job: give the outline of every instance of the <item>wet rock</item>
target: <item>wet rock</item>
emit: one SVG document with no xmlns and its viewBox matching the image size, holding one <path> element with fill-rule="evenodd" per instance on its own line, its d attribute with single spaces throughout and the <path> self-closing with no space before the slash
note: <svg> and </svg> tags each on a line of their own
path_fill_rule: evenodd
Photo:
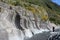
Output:
<svg viewBox="0 0 60 40">
<path fill-rule="evenodd" d="M 40 33 L 35 35 L 31 38 L 29 39 L 25 39 L 28 40 L 48 40 L 49 36 L 50 36 L 50 32 L 42 32 L 44 33 Z"/>
</svg>

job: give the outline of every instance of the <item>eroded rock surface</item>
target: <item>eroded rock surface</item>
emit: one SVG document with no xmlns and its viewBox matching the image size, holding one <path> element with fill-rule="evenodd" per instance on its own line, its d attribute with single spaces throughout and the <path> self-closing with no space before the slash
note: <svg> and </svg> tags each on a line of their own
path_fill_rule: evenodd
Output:
<svg viewBox="0 0 60 40">
<path fill-rule="evenodd" d="M 0 2 L 0 9 L 1 7 L 0 11 L 1 9 L 0 16 L 0 30 L 5 29 L 2 31 L 0 31 L 0 35 L 3 37 L 0 37 L 1 40 L 18 40 L 22 40 L 30 38 L 34 35 L 40 33 L 42 33 L 44 31 L 49 31 L 51 27 L 49 25 L 48 20 L 44 22 L 45 21 L 40 20 L 42 19 L 37 16 L 39 15 L 34 15 L 31 11 L 27 10 L 24 8 L 20 6 L 13 6 Z M 47 13 L 47 12 L 43 10 L 43 13 Z M 37 20 L 34 19 L 38 18 L 37 19 Z M 47 25 L 48 25 L 48 26 L 47 27 Z M 1 38 L 2 38 L 3 39 L 1 39 Z"/>
</svg>

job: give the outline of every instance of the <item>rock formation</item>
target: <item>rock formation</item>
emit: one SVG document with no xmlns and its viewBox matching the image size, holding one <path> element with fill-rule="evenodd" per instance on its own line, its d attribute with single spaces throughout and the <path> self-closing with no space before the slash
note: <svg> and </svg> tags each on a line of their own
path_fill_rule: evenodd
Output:
<svg viewBox="0 0 60 40">
<path fill-rule="evenodd" d="M 1 2 L 0 2 L 0 29 L 2 32 L 0 33 L 3 38 L 3 39 L 0 39 L 0 40 L 25 40 L 25 39 L 31 38 L 33 36 L 39 33 L 42 33 L 43 31 L 51 31 L 53 26 L 56 27 L 56 25 L 54 23 L 52 23 L 49 21 L 49 15 L 48 13 L 44 7 L 33 4 L 30 4 L 31 3 L 25 2 L 20 0 L 20 4 L 19 1 L 15 2 L 14 1 L 11 1 L 12 4 L 9 4 L 10 1 L 0 0 Z M 46 4 L 49 8 L 52 9 L 48 6 L 48 4 Z M 6 36 L 7 38 L 4 38 Z M 16 4 L 16 3 L 18 3 Z M 41 0 L 42 1 L 42 0 Z M 7 4 L 8 3 L 8 4 Z M 52 24 L 53 24 L 53 25 Z M 4 34 L 4 35 L 3 35 Z M 4 36 L 4 37 L 3 36 Z"/>
</svg>

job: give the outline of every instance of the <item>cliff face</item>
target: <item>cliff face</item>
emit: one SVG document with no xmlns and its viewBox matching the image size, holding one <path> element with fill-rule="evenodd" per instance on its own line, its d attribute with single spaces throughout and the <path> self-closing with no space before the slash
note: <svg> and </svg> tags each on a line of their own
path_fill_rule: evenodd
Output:
<svg viewBox="0 0 60 40">
<path fill-rule="evenodd" d="M 45 30 L 40 29 L 43 28 L 43 29 L 47 29 L 47 21 L 43 21 L 43 20 L 41 20 L 40 16 L 38 17 L 38 15 L 34 14 L 33 12 L 25 9 L 26 9 L 20 6 L 12 6 L 2 2 L 0 2 L 0 30 L 5 31 L 1 33 L 7 33 L 7 34 L 4 34 L 8 36 L 8 39 L 5 39 L 8 40 L 9 39 L 9 40 L 24 40 L 24 39 L 32 37 L 34 35 L 38 33 L 39 33 Z M 47 14 L 46 11 L 44 11 L 44 9 L 42 9 L 44 13 L 45 12 L 44 15 Z M 5 38 L 1 39 L 4 40 Z M 42 30 L 42 31 L 39 30 Z M 4 36 L 3 34 L 2 34 Z M 6 31 L 6 32 L 5 32 Z"/>
<path fill-rule="evenodd" d="M 31 2 L 27 0 L 25 1 L 25 0 L 21 0 L 19 1 L 19 0 L 15 1 L 13 0 L 13 1 L 11 0 L 10 1 L 8 0 L 6 1 L 6 0 L 0 0 L 1 2 L 0 2 L 0 29 L 1 31 L 5 31 L 0 33 L 1 33 L 3 36 L 6 36 L 2 34 L 2 33 L 6 33 L 7 36 L 8 36 L 8 38 L 6 38 L 6 40 L 23 40 L 32 37 L 34 35 L 39 33 L 42 33 L 43 31 L 49 31 L 49 30 L 52 30 L 52 28 L 53 26 L 56 27 L 56 25 L 54 23 L 51 23 L 49 20 L 50 17 L 49 16 L 51 16 L 52 14 L 51 15 L 48 12 L 51 12 L 51 10 L 49 9 L 50 7 L 48 6 L 48 4 L 46 4 L 47 6 L 49 7 L 49 8 L 46 7 L 44 8 L 44 6 L 42 5 L 45 4 L 43 2 L 46 2 L 47 3 L 47 2 L 46 2 L 47 0 L 45 1 L 44 0 L 42 1 L 42 0 L 39 1 L 39 2 L 42 2 L 40 3 L 41 6 L 38 5 L 38 4 L 35 4 L 35 1 L 34 2 L 32 1 Z M 2 38 L 2 40 L 4 40 L 5 38 Z M 38 1 L 36 0 L 37 3 Z M 48 2 L 50 2 L 49 0 Z M 41 4 L 41 3 L 43 3 L 43 4 Z M 48 12 L 47 11 L 48 10 Z M 47 9 L 46 8 L 47 8 Z M 49 10 L 48 10 L 49 9 Z M 50 11 L 49 11 L 50 10 Z M 54 16 L 54 15 L 53 15 Z M 53 21 L 53 20 L 52 21 Z M 52 24 L 53 24 L 53 25 Z"/>
</svg>

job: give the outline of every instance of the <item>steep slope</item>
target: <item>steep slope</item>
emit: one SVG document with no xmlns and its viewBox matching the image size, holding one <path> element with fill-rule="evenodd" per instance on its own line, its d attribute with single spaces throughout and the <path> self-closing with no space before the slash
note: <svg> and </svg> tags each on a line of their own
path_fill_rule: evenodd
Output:
<svg viewBox="0 0 60 40">
<path fill-rule="evenodd" d="M 8 40 L 23 40 L 32 37 L 34 35 L 39 33 L 42 33 L 43 31 L 48 31 L 47 29 L 48 29 L 47 24 L 48 24 L 47 20 L 46 21 L 45 20 L 41 20 L 42 17 L 40 15 L 38 12 L 39 16 L 37 15 L 36 14 L 35 11 L 37 10 L 34 8 L 34 6 L 32 6 L 31 10 L 27 9 L 31 7 L 25 8 L 20 6 L 12 6 L 2 2 L 0 2 L 0 30 L 5 31 L 1 33 L 5 33 L 6 30 L 6 33 L 9 33 L 7 34 L 8 38 L 7 38 Z M 42 11 L 43 12 L 43 15 L 41 14 L 43 16 L 47 15 L 46 11 L 44 11 L 44 9 L 39 10 L 40 13 Z M 34 11 L 31 11 L 31 10 L 34 10 Z M 5 36 L 5 35 L 2 35 Z M 4 40 L 4 37 L 3 40 Z M 41 8 L 43 8 L 41 7 Z M 41 17 L 41 18 L 40 17 Z"/>
<path fill-rule="evenodd" d="M 51 2 L 51 0 L 0 0 L 0 30 L 7 31 L 8 35 L 9 38 L 8 38 L 9 40 L 23 40 L 31 37 L 39 33 L 42 33 L 43 31 L 49 31 L 52 30 L 53 25 L 54 25 L 54 27 L 57 27 L 55 24 L 59 24 L 60 23 L 60 19 L 59 18 L 60 18 L 60 14 L 59 14 L 60 13 L 60 10 L 59 9 L 60 9 L 60 7 L 54 3 Z M 54 23 L 56 23 L 54 24 Z M 52 22 L 52 23 L 51 23 Z"/>
<path fill-rule="evenodd" d="M 26 2 L 30 2 L 29 3 L 41 6 L 44 8 L 46 8 L 44 9 L 48 12 L 49 18 L 50 21 L 55 23 L 56 24 L 60 24 L 60 18 L 59 20 L 60 16 L 60 6 L 54 3 L 50 0 L 32 0 L 34 1 L 30 0 L 31 1 L 27 0 L 26 1 Z"/>
<path fill-rule="evenodd" d="M 4 0 L 6 1 L 2 1 L 16 6 L 23 6 L 25 7 L 23 8 L 27 8 L 25 6 L 28 6 L 28 7 L 32 5 L 32 4 L 37 6 L 41 7 L 47 11 L 49 18 L 50 21 L 56 24 L 60 24 L 60 20 L 59 22 L 60 18 L 59 20 L 60 16 L 60 6 L 54 3 L 50 0 L 12 0 L 8 1 L 10 0 Z M 38 7 L 37 9 L 39 9 Z M 26 3 L 26 4 L 25 5 L 25 3 Z M 35 7 L 35 6 L 34 5 L 34 7 Z M 40 10 L 41 10 L 41 9 L 40 8 Z M 32 11 L 32 10 L 31 9 L 31 11 Z"/>
</svg>

